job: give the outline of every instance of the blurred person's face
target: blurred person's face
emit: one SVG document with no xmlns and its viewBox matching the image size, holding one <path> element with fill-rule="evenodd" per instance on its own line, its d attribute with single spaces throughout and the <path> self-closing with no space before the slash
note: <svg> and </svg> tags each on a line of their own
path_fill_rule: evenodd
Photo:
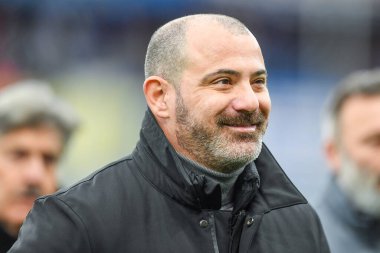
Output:
<svg viewBox="0 0 380 253">
<path fill-rule="evenodd" d="M 174 119 L 169 139 L 177 151 L 207 167 L 222 172 L 230 172 L 239 168 L 256 159 L 261 150 L 263 136 L 267 127 L 271 104 L 267 84 L 267 77 L 263 57 L 259 46 L 252 34 L 235 35 L 218 24 L 199 24 L 189 28 L 187 35 L 186 53 L 187 57 L 187 65 L 183 71 L 181 79 L 171 101 L 172 114 Z"/>
<path fill-rule="evenodd" d="M 337 172 L 338 181 L 347 192 L 352 201 L 364 212 L 380 217 L 380 95 L 367 96 L 361 95 L 350 97 L 343 105 L 339 120 L 339 126 L 341 131 L 340 146 L 340 158 L 341 162 L 340 167 Z"/>
<path fill-rule="evenodd" d="M 50 127 L 44 127 L 30 128 L 24 127 L 9 131 L 0 137 L 0 222 L 9 233 L 16 236 L 19 228 L 32 206 L 35 199 L 39 196 L 48 194 L 53 192 L 57 189 L 56 168 L 62 149 L 62 141 L 60 133 L 54 128 Z"/>
<path fill-rule="evenodd" d="M 380 217 L 380 191 L 378 188 L 379 178 L 371 174 L 371 168 L 362 167 L 353 161 L 343 150 L 341 154 L 342 163 L 337 180 L 338 180 L 338 183 L 347 194 L 352 203 L 356 206 L 358 210 L 371 215 L 375 217 Z"/>
</svg>

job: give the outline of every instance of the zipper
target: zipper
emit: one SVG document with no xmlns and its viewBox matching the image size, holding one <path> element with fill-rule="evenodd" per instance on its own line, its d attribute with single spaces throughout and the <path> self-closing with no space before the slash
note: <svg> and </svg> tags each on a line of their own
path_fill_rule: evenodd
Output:
<svg viewBox="0 0 380 253">
<path fill-rule="evenodd" d="M 213 212 L 209 212 L 209 218 L 210 230 L 212 238 L 214 251 L 215 253 L 219 253 L 218 243 L 217 240 L 216 231 L 215 222 L 215 218 Z"/>
<path fill-rule="evenodd" d="M 231 253 L 235 252 L 238 247 L 238 245 L 234 245 L 235 241 L 239 238 L 237 238 L 238 235 L 240 239 L 242 227 L 246 216 L 246 211 L 244 210 L 240 210 L 239 212 L 232 217 L 231 216 L 230 225 L 230 233 L 229 252 Z M 240 234 L 239 232 L 240 229 Z"/>
</svg>

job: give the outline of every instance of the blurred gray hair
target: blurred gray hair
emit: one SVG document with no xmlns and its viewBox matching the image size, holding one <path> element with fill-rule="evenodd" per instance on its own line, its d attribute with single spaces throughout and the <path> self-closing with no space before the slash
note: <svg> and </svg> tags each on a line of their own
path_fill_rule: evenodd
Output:
<svg viewBox="0 0 380 253">
<path fill-rule="evenodd" d="M 248 28 L 238 20 L 228 16 L 216 14 L 198 14 L 194 15 L 191 15 L 179 18 L 171 21 L 159 28 L 152 36 L 148 46 L 145 61 L 145 78 L 152 76 L 159 76 L 176 86 L 178 83 L 183 70 L 186 65 L 186 32 L 188 23 L 197 19 L 216 21 L 231 32 L 233 34 L 250 34 Z"/>
<path fill-rule="evenodd" d="M 31 127 L 38 126 L 42 124 L 51 124 L 61 132 L 63 139 L 63 144 L 65 145 L 79 124 L 79 117 L 70 106 L 54 94 L 48 83 L 36 80 L 25 80 L 8 86 L 0 91 L 0 136 L 19 127 Z"/>
<path fill-rule="evenodd" d="M 380 69 L 376 69 L 372 70 L 365 70 L 354 72 L 342 80 L 330 96 L 327 102 L 325 109 L 324 118 L 322 122 L 322 138 L 324 141 L 328 139 L 332 139 L 338 143 L 340 138 L 339 123 L 339 118 L 341 111 L 343 105 L 347 99 L 353 96 L 360 95 L 380 95 Z"/>
</svg>

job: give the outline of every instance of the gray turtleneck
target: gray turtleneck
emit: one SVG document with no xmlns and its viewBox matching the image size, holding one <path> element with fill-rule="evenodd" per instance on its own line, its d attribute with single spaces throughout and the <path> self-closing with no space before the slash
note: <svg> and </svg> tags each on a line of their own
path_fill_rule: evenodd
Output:
<svg viewBox="0 0 380 253">
<path fill-rule="evenodd" d="M 226 173 L 218 172 L 214 170 L 207 168 L 194 161 L 189 159 L 178 153 L 177 153 L 183 165 L 183 169 L 186 170 L 181 172 L 188 176 L 190 171 L 199 175 L 204 175 L 207 179 L 212 180 L 220 185 L 221 189 L 221 201 L 222 205 L 221 210 L 233 210 L 233 187 L 238 177 L 243 171 L 245 167 L 240 168 L 235 171 L 231 173 Z M 189 177 L 185 175 L 185 179 L 191 184 Z"/>
</svg>

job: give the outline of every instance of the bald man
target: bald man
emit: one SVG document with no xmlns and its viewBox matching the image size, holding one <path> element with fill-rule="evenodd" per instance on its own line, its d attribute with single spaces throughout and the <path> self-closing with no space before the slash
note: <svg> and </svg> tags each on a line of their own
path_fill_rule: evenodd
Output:
<svg viewBox="0 0 380 253">
<path fill-rule="evenodd" d="M 166 253 L 171 252 L 194 253 L 218 252 L 295 253 L 324 253 L 329 251 L 318 217 L 305 199 L 288 179 L 262 141 L 268 122 L 271 106 L 267 83 L 267 72 L 258 42 L 249 30 L 239 21 L 231 17 L 207 14 L 187 16 L 169 22 L 155 32 L 148 46 L 145 64 L 145 81 L 143 87 L 148 107 L 142 126 L 140 140 L 132 154 L 103 168 L 69 189 L 38 200 L 22 228 L 20 237 L 10 252 L 113 252 Z"/>
</svg>

